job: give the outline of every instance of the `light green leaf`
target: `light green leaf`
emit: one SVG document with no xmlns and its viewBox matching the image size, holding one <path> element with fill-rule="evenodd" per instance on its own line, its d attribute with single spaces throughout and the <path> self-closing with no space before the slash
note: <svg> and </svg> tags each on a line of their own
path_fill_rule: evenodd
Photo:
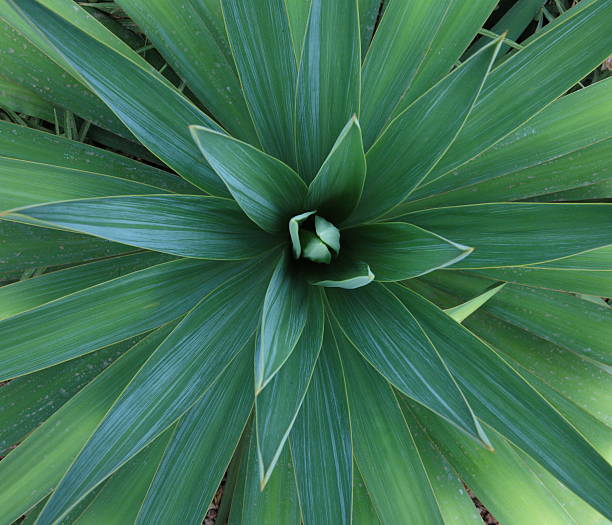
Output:
<svg viewBox="0 0 612 525">
<path fill-rule="evenodd" d="M 410 311 L 382 284 L 373 283 L 368 286 L 353 291 L 328 289 L 326 293 L 332 312 L 344 334 L 369 363 L 391 383 L 403 392 L 444 417 L 463 430 L 486 444 L 487 440 L 466 400 L 440 355 Z"/>
<path fill-rule="evenodd" d="M 249 266 L 242 263 L 228 263 L 208 262 L 184 259 L 147 268 L 72 294 L 0 322 L 0 330 L 3 335 L 3 345 L 0 349 L 0 361 L 1 379 L 7 379 L 45 368 L 139 334 L 174 320 L 196 305 L 201 298 L 241 270 Z"/>
<path fill-rule="evenodd" d="M 188 126 L 196 124 L 218 128 L 214 122 L 166 82 L 145 68 L 77 28 L 68 21 L 42 6 L 35 0 L 20 0 L 18 7 L 14 7 L 21 16 L 35 27 L 48 46 L 62 56 L 62 66 L 78 78 L 109 106 L 126 125 L 138 140 L 163 161 L 192 183 L 210 193 L 220 195 L 228 194 L 223 183 L 202 159 L 190 136 Z"/>
<path fill-rule="evenodd" d="M 129 273 L 172 260 L 172 256 L 151 252 L 142 252 L 97 261 L 19 281 L 0 287 L 0 319 L 4 319 L 81 290 L 122 276 Z"/>
<path fill-rule="evenodd" d="M 210 2 L 196 1 L 187 1 L 178 6 L 173 0 L 158 0 L 150 1 L 145 4 L 136 0 L 121 0 L 117 2 L 153 43 L 202 103 L 211 113 L 232 135 L 258 145 L 258 140 L 250 117 L 231 55 L 225 52 L 229 44 L 223 27 L 218 27 L 219 21 L 222 25 L 224 20 L 218 20 L 215 12 Z M 217 1 L 219 12 L 221 3 Z"/>
<path fill-rule="evenodd" d="M 252 368 L 251 364 L 252 348 L 246 348 L 225 370 L 205 394 L 179 421 L 139 512 L 135 524 L 170 523 L 201 523 L 237 445 L 252 408 L 253 398 Z"/>
<path fill-rule="evenodd" d="M 445 310 L 446 313 L 454 320 L 461 323 L 468 317 L 476 311 L 503 288 L 505 283 L 494 287 L 479 295 L 459 305 Z"/>
<path fill-rule="evenodd" d="M 258 275 L 251 267 L 229 281 L 218 283 L 219 287 L 207 295 L 177 326 L 134 377 L 85 446 L 57 488 L 40 518 L 39 525 L 51 525 L 115 470 L 130 459 L 194 405 L 201 398 L 230 363 L 234 360 L 247 345 L 254 345 L 253 335 L 260 317 L 260 307 L 269 277 L 270 260 L 258 264 Z"/>
<path fill-rule="evenodd" d="M 303 257 L 317 263 L 330 264 L 332 256 L 329 247 L 315 234 L 307 230 L 301 230 L 299 236 L 302 249 Z"/>
<path fill-rule="evenodd" d="M 271 232 L 285 231 L 290 218 L 300 212 L 307 189 L 297 174 L 285 164 L 247 144 L 212 130 L 193 125 L 191 132 L 202 153 L 223 181 L 240 206 L 249 217 L 264 230 Z"/>
<path fill-rule="evenodd" d="M 601 247 L 610 244 L 612 204 L 493 203 L 440 208 L 416 212 L 403 216 L 402 220 L 415 224 L 459 243 L 471 246 L 475 250 L 469 257 L 455 265 L 461 268 L 479 268 L 500 267 L 540 263 Z"/>
<path fill-rule="evenodd" d="M 601 102 L 612 95 L 612 79 L 599 82 L 561 98 L 487 151 L 454 171 L 452 176 L 439 178 L 418 188 L 411 196 L 411 200 L 401 205 L 400 210 L 424 209 L 453 204 L 462 204 L 523 199 L 569 189 L 574 187 L 596 183 L 610 177 L 609 158 L 612 145 L 612 109 Z"/>
<path fill-rule="evenodd" d="M 340 250 L 340 232 L 333 224 L 322 217 L 316 214 L 314 218 L 316 235 L 329 248 L 337 255 Z"/>
<path fill-rule="evenodd" d="M 407 223 L 392 222 L 388 223 L 370 224 L 348 229 L 342 232 L 342 239 L 345 246 L 344 252 L 353 259 L 367 261 L 378 281 L 396 281 L 415 277 L 454 264 L 468 256 L 472 252 L 471 248 L 453 242 L 431 232 Z"/>
<path fill-rule="evenodd" d="M 352 289 L 359 288 L 368 284 L 374 280 L 375 276 L 368 265 L 363 262 L 355 262 L 348 260 L 338 260 L 332 265 L 324 267 L 320 266 L 308 268 L 307 274 L 307 278 L 310 284 L 323 287 L 335 288 Z"/>
<path fill-rule="evenodd" d="M 322 349 L 309 387 L 299 414 L 290 435 L 290 443 L 304 525 L 327 525 L 331 523 L 342 525 L 349 525 L 351 520 L 352 496 L 352 449 L 348 402 L 342 369 L 333 336 L 327 322 L 325 329 Z"/>
<path fill-rule="evenodd" d="M 433 343 L 438 347 L 450 369 L 481 419 L 531 456 L 583 499 L 602 512 L 609 512 L 610 466 L 556 411 L 489 347 L 460 324 L 454 321 L 440 309 L 420 296 L 399 285 L 394 285 L 394 291 L 415 316 Z M 491 301 L 506 293 L 508 286 Z"/>
<path fill-rule="evenodd" d="M 353 469 L 353 504 L 352 525 L 381 525 L 380 519 L 379 519 L 361 475 L 356 464 L 354 462 Z"/>
<path fill-rule="evenodd" d="M 359 113 L 360 95 L 360 35 L 357 0 L 339 0 L 332 2 L 321 0 L 311 0 L 311 7 L 299 69 L 296 99 L 296 141 L 299 172 L 306 182 L 310 182 L 316 175 L 345 125 L 352 115 Z"/>
<path fill-rule="evenodd" d="M 295 90 L 297 74 L 296 58 L 293 49 L 288 15 L 284 0 L 269 0 L 263 3 L 258 3 L 242 0 L 222 0 L 222 5 L 228 34 L 244 94 L 257 132 L 264 151 L 295 168 L 294 119 Z"/>
<path fill-rule="evenodd" d="M 463 129 L 444 158 L 429 175 L 428 180 L 434 180 L 462 165 L 502 139 L 547 106 L 600 64 L 609 54 L 612 37 L 606 22 L 612 15 L 612 5 L 606 0 L 593 0 L 580 3 L 568 11 L 526 43 L 526 47 L 492 71 L 480 97 Z"/>
<path fill-rule="evenodd" d="M 362 121 L 366 146 L 370 147 L 389 120 L 397 116 L 448 72 L 471 41 L 497 3 L 495 0 L 481 0 L 477 2 L 467 2 L 460 0 L 449 0 L 441 4 L 427 0 L 413 0 L 409 2 L 389 2 L 375 34 L 365 60 L 362 83 Z"/>
<path fill-rule="evenodd" d="M 153 333 L 101 374 L 91 383 L 84 388 L 36 430 L 0 463 L 0 508 L 2 512 L 2 523 L 7 524 L 21 515 L 52 491 L 122 390 L 139 368 L 170 330 L 172 327 L 161 329 Z"/>
<path fill-rule="evenodd" d="M 246 467 L 241 474 L 244 478 L 244 491 L 241 523 L 244 525 L 253 524 L 280 525 L 301 525 L 302 523 L 294 470 L 288 445 L 281 449 L 278 463 L 265 488 L 261 489 L 258 468 L 257 437 L 252 431 Z"/>
<path fill-rule="evenodd" d="M 0 156 L 34 162 L 47 164 L 59 167 L 108 175 L 158 187 L 172 192 L 185 193 L 193 193 L 198 191 L 195 187 L 178 177 L 172 174 L 107 150 L 98 148 L 79 142 L 8 122 L 0 121 Z"/>
<path fill-rule="evenodd" d="M 55 116 L 54 109 L 61 110 L 40 97 L 33 91 L 28 88 L 23 86 L 16 82 L 0 76 L 0 107 L 19 113 L 24 113 L 53 123 Z M 0 29 L 3 25 L 0 21 Z"/>
<path fill-rule="evenodd" d="M 19 279 L 22 272 L 40 268 L 87 261 L 134 251 L 133 248 L 80 234 L 37 227 L 0 219 L 0 269 L 9 279 Z"/>
<path fill-rule="evenodd" d="M 300 226 L 307 218 L 316 213 L 316 211 L 310 211 L 295 216 L 290 219 L 289 224 L 289 230 L 290 236 L 292 243 L 292 251 L 295 259 L 300 258 L 302 251 L 300 236 Z"/>
<path fill-rule="evenodd" d="M 0 454 L 4 453 L 10 446 L 15 445 L 59 409 L 114 361 L 138 342 L 140 338 L 132 338 L 107 347 L 99 351 L 14 380 L 0 388 Z"/>
<path fill-rule="evenodd" d="M 279 244 L 279 239 L 266 234 L 252 224 L 236 204 L 230 199 L 214 197 L 178 195 L 147 195 L 143 196 L 125 196 L 67 201 L 13 210 L 9 216 L 17 219 L 21 217 L 32 218 L 44 224 L 80 232 L 141 248 L 182 256 L 221 260 L 242 259 L 257 256 Z"/>
<path fill-rule="evenodd" d="M 349 221 L 353 224 L 380 217 L 405 200 L 434 167 L 451 145 L 462 128 L 476 101 L 498 51 L 501 40 L 493 42 L 440 81 L 391 122 L 367 153 L 368 175 L 366 179 L 360 204 Z"/>
<path fill-rule="evenodd" d="M 350 215 L 359 202 L 366 175 L 366 166 L 360 127 L 355 115 L 344 128 L 315 178 L 310 184 L 306 198 L 306 207 L 316 209 L 319 214 L 335 222 L 340 222 Z"/>
<path fill-rule="evenodd" d="M 174 429 L 172 427 L 144 449 L 135 457 L 110 477 L 93 501 L 79 517 L 74 521 L 74 525 L 98 525 L 102 522 L 106 525 L 123 525 L 127 523 L 133 523 L 139 511 L 151 482 L 159 466 Z"/>
<path fill-rule="evenodd" d="M 299 340 L 307 320 L 307 304 L 309 292 L 308 286 L 295 267 L 289 253 L 285 251 L 276 266 L 266 292 L 263 308 L 261 326 L 255 356 L 255 388 L 258 395 L 266 385 L 280 369 L 290 356 Z"/>
<path fill-rule="evenodd" d="M 442 521 L 420 457 L 389 383 L 364 361 L 362 357 L 339 331 L 335 330 L 336 337 L 345 374 L 349 401 L 355 460 L 382 525 L 393 525 L 399 523 L 417 523 L 424 525 L 438 525 Z"/>
<path fill-rule="evenodd" d="M 304 329 L 294 351 L 283 366 L 266 387 L 256 398 L 256 418 L 255 422 L 257 435 L 259 478 L 263 487 L 267 484 L 283 449 L 302 403 L 312 376 L 323 340 L 324 312 L 321 294 L 318 290 L 309 294 L 308 315 Z"/>
<path fill-rule="evenodd" d="M 0 184 L 3 190 L 0 200 L 0 210 L 7 210 L 55 201 L 93 197 L 100 197 L 116 195 L 138 195 L 166 193 L 163 189 L 127 180 L 121 178 L 72 169 L 8 158 L 0 156 Z"/>
</svg>

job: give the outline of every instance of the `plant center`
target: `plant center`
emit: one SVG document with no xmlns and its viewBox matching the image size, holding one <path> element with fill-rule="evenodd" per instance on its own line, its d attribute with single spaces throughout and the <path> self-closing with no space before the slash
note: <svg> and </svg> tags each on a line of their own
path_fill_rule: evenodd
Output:
<svg viewBox="0 0 612 525">
<path fill-rule="evenodd" d="M 337 256 L 340 250 L 340 232 L 333 224 L 322 217 L 316 214 L 316 210 L 297 215 L 291 218 L 289 222 L 289 231 L 292 243 L 293 254 L 296 259 L 303 258 L 318 263 L 329 264 L 333 257 Z"/>
</svg>

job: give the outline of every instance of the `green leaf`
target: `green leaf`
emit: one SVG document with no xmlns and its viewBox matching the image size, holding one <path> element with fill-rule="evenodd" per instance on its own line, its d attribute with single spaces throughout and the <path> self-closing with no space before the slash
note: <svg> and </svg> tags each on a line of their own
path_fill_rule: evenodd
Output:
<svg viewBox="0 0 612 525">
<path fill-rule="evenodd" d="M 514 268 L 476 270 L 472 273 L 494 279 L 540 288 L 561 291 L 566 291 L 604 297 L 612 297 L 612 270 L 600 271 L 593 270 L 589 271 L 565 269 L 554 269 L 521 267 Z"/>
<path fill-rule="evenodd" d="M 355 460 L 382 524 L 389 525 L 400 523 L 417 523 L 425 525 L 436 525 L 441 522 L 440 515 L 418 452 L 389 383 L 364 361 L 362 357 L 337 329 L 336 337 L 345 374 L 349 401 Z"/>
<path fill-rule="evenodd" d="M 498 51 L 501 40 L 493 42 L 479 53 L 445 77 L 412 104 L 389 124 L 368 152 L 366 157 L 368 169 L 360 205 L 349 220 L 353 224 L 380 217 L 405 200 L 441 159 L 462 128 L 476 101 Z"/>
<path fill-rule="evenodd" d="M 260 307 L 269 277 L 269 260 L 260 264 L 259 275 L 253 273 L 252 266 L 239 275 L 210 293 L 187 315 L 164 341 L 134 377 L 85 446 L 54 493 L 39 520 L 40 525 L 50 525 L 60 518 L 85 495 L 143 448 L 194 405 L 234 359 L 249 359 L 254 344 L 253 335 L 260 317 Z M 249 294 L 243 293 L 248 286 Z"/>
<path fill-rule="evenodd" d="M 494 287 L 479 295 L 459 305 L 445 310 L 446 313 L 454 320 L 461 323 L 468 317 L 476 311 L 503 288 L 505 283 Z"/>
<path fill-rule="evenodd" d="M 270 232 L 286 231 L 288 221 L 301 209 L 307 188 L 294 171 L 280 161 L 247 144 L 212 130 L 197 126 L 189 128 L 202 153 L 223 181 L 239 205 L 250 218 L 263 229 Z"/>
<path fill-rule="evenodd" d="M 332 256 L 329 247 L 315 234 L 307 230 L 302 230 L 300 233 L 300 244 L 302 248 L 303 257 L 317 263 L 330 264 Z"/>
<path fill-rule="evenodd" d="M 290 219 L 289 224 L 289 230 L 290 236 L 292 243 L 292 251 L 295 259 L 300 258 L 302 251 L 300 236 L 300 226 L 307 218 L 316 213 L 316 211 L 310 211 L 295 216 Z"/>
<path fill-rule="evenodd" d="M 188 125 L 199 124 L 209 127 L 217 127 L 213 121 L 167 83 L 137 63 L 125 57 L 114 49 L 85 33 L 63 18 L 42 6 L 34 0 L 22 0 L 15 9 L 42 35 L 48 46 L 61 55 L 64 67 L 83 82 L 115 112 L 140 142 L 187 180 L 211 194 L 227 195 L 226 189 L 214 172 L 202 159 L 189 133 Z"/>
<path fill-rule="evenodd" d="M 416 420 L 415 425 L 422 424 L 430 437 L 430 442 L 425 441 L 424 446 L 439 448 L 443 454 L 496 519 L 507 525 L 520 525 L 536 521 L 553 525 L 569 525 L 575 523 L 566 513 L 561 503 L 554 498 L 542 483 L 539 477 L 529 467 L 518 452 L 505 440 L 494 432 L 490 433 L 495 452 L 490 452 L 476 446 L 438 417 L 426 411 L 407 400 L 403 400 L 402 405 L 406 412 L 406 416 Z M 518 500 L 521 504 L 515 505 Z"/>
<path fill-rule="evenodd" d="M 332 2 L 321 0 L 312 0 L 310 12 L 298 75 L 296 101 L 296 138 L 299 173 L 309 183 L 316 175 L 345 125 L 352 115 L 359 113 L 360 93 L 360 35 L 357 0 L 339 0 Z"/>
<path fill-rule="evenodd" d="M 446 459 L 429 439 L 425 431 L 415 420 L 412 414 L 404 412 L 405 417 L 419 454 L 431 485 L 444 525 L 482 525 L 482 519 L 475 505 L 458 475 Z M 470 443 L 470 448 L 481 450 L 477 445 Z M 461 441 L 467 441 L 463 435 Z M 406 398 L 402 399 L 405 407 Z"/>
<path fill-rule="evenodd" d="M 201 523 L 222 479 L 250 414 L 253 402 L 253 391 L 251 358 L 252 352 L 248 350 L 238 356 L 227 368 L 199 401 L 179 421 L 139 512 L 135 524 L 168 523 Z"/>
<path fill-rule="evenodd" d="M 362 477 L 356 464 L 354 462 L 353 469 L 353 504 L 352 525 L 381 525 L 380 521 L 371 500 L 364 483 Z"/>
<path fill-rule="evenodd" d="M 0 200 L 0 211 L 55 201 L 93 197 L 100 197 L 116 195 L 140 195 L 166 193 L 163 189 L 111 176 L 103 175 L 72 169 L 8 158 L 0 156 L 0 184 L 3 190 Z"/>
<path fill-rule="evenodd" d="M 338 260 L 332 265 L 324 267 L 320 266 L 307 268 L 307 278 L 310 284 L 323 287 L 335 288 L 352 289 L 359 288 L 368 284 L 374 280 L 375 276 L 368 265 L 363 262 L 355 262 L 347 260 Z"/>
<path fill-rule="evenodd" d="M 14 380 L 0 388 L 0 454 L 21 441 L 31 432 L 52 415 L 113 362 L 136 344 L 140 338 L 132 338 L 104 348 L 99 351 Z"/>
<path fill-rule="evenodd" d="M 601 181 L 589 185 L 556 192 L 552 194 L 537 196 L 525 200 L 536 202 L 559 202 L 576 201 L 581 202 L 587 200 L 593 200 L 600 201 L 603 199 L 612 199 L 612 178 L 608 176 Z M 591 152 L 595 157 L 596 164 L 601 157 L 601 151 L 610 146 L 609 141 L 605 141 L 605 143 L 594 146 Z M 607 175 L 609 167 L 606 164 L 605 169 Z"/>
<path fill-rule="evenodd" d="M 79 142 L 8 122 L 0 121 L 0 156 L 28 161 L 47 164 L 59 167 L 108 175 L 158 187 L 172 192 L 185 193 L 192 193 L 197 192 L 196 188 L 182 179 L 172 174 L 107 150 L 98 148 Z"/>
<path fill-rule="evenodd" d="M 315 229 L 317 237 L 329 248 L 337 255 L 340 250 L 340 232 L 333 224 L 322 217 L 315 215 L 314 219 L 315 223 Z"/>
<path fill-rule="evenodd" d="M 324 311 L 320 292 L 316 291 L 309 295 L 306 325 L 294 350 L 283 366 L 266 387 L 256 398 L 256 427 L 259 464 L 259 478 L 263 487 L 267 484 L 281 454 L 302 403 L 312 376 L 323 340 Z"/>
<path fill-rule="evenodd" d="M 547 106 L 600 64 L 609 54 L 612 41 L 606 21 L 612 16 L 612 4 L 604 0 L 594 0 L 580 3 L 557 19 L 557 23 L 551 24 L 532 39 L 525 48 L 511 57 L 492 72 L 466 124 L 444 158 L 429 175 L 428 180 L 433 180 L 453 170 L 481 153 L 513 131 Z"/>
<path fill-rule="evenodd" d="M 7 379 L 45 368 L 139 334 L 174 320 L 196 305 L 202 297 L 248 266 L 243 263 L 224 263 L 183 259 L 147 268 L 72 294 L 0 322 L 0 330 L 3 335 L 3 345 L 0 349 L 0 361 L 1 379 Z"/>
<path fill-rule="evenodd" d="M 348 402 L 342 369 L 333 336 L 327 322 L 325 329 L 322 348 L 311 382 L 299 414 L 290 435 L 290 444 L 303 519 L 306 525 L 327 525 L 331 523 L 342 525 L 350 525 L 352 502 L 352 449 Z"/>
<path fill-rule="evenodd" d="M 474 252 L 466 259 L 457 263 L 456 268 L 477 268 L 500 267 L 540 263 L 608 245 L 612 226 L 610 219 L 612 205 L 606 204 L 495 203 L 440 208 L 416 212 L 403 216 L 402 220 L 415 224 L 459 243 L 474 247 Z"/>
<path fill-rule="evenodd" d="M 366 287 L 353 291 L 328 289 L 326 294 L 334 316 L 347 338 L 371 365 L 391 383 L 403 392 L 444 417 L 463 430 L 486 444 L 487 440 L 466 400 L 440 355 L 410 311 L 382 284 L 373 283 Z"/>
<path fill-rule="evenodd" d="M 396 284 L 394 290 L 398 297 L 415 316 L 433 343 L 440 349 L 450 369 L 481 419 L 534 458 L 568 487 L 598 510 L 609 514 L 610 466 L 556 411 L 489 347 L 460 324 L 455 322 L 441 310 L 418 295 Z M 508 286 L 491 301 L 506 293 Z"/>
<path fill-rule="evenodd" d="M 340 222 L 349 216 L 360 200 L 366 174 L 366 166 L 361 131 L 357 118 L 354 116 L 343 129 L 329 154 L 315 178 L 310 184 L 306 198 L 306 207 L 316 209 L 319 214 L 336 222 Z"/>
<path fill-rule="evenodd" d="M 370 224 L 344 230 L 342 234 L 344 252 L 354 259 L 367 261 L 378 281 L 396 281 L 415 277 L 454 264 L 468 256 L 472 252 L 471 248 L 453 242 L 431 232 L 410 224 L 397 222 L 391 223 Z"/>
<path fill-rule="evenodd" d="M 285 0 L 286 9 L 289 22 L 294 49 L 297 61 L 299 61 L 302 53 L 302 49 L 311 6 L 311 0 Z"/>
<path fill-rule="evenodd" d="M 612 143 L 609 138 L 612 134 L 612 110 L 600 102 L 612 94 L 612 78 L 591 85 L 561 98 L 486 152 L 454 171 L 452 176 L 439 178 L 420 187 L 411 195 L 411 200 L 403 204 L 399 209 L 407 211 L 449 205 L 523 199 L 596 183 L 610 177 L 609 159 Z"/>
<path fill-rule="evenodd" d="M 253 225 L 235 203 L 229 199 L 214 197 L 178 195 L 146 195 L 97 198 L 59 202 L 15 210 L 8 216 L 13 218 L 27 217 L 35 219 L 41 223 L 84 233 L 137 247 L 182 256 L 221 260 L 242 259 L 257 256 L 279 244 L 279 239 L 266 234 Z"/>
<path fill-rule="evenodd" d="M 596 270 L 612 270 L 611 260 L 612 254 L 612 244 L 594 249 L 570 256 L 535 265 L 528 266 L 534 268 L 569 269 Z"/>
<path fill-rule="evenodd" d="M 0 320 L 7 318 L 78 291 L 122 276 L 129 273 L 172 260 L 170 256 L 153 252 L 146 252 L 120 256 L 85 264 L 23 280 L 0 287 Z"/>
<path fill-rule="evenodd" d="M 365 60 L 362 83 L 362 121 L 366 146 L 369 148 L 391 118 L 396 116 L 407 108 L 409 104 L 425 92 L 447 73 L 473 38 L 497 3 L 493 0 L 484 0 L 477 2 L 466 2 L 459 0 L 449 0 L 442 5 L 428 0 L 415 0 L 408 2 L 389 2 L 375 34 Z M 401 100 L 403 106 L 396 111 Z"/>
<path fill-rule="evenodd" d="M 360 23 L 361 45 L 361 50 L 362 60 L 366 56 L 374 31 L 380 10 L 384 8 L 381 4 L 381 0 L 358 0 L 359 17 Z"/>
<path fill-rule="evenodd" d="M 289 358 L 299 340 L 307 320 L 307 305 L 309 289 L 307 284 L 294 266 L 288 251 L 285 251 L 276 266 L 266 292 L 263 308 L 261 325 L 255 357 L 255 393 L 260 393 L 263 389 Z"/>
<path fill-rule="evenodd" d="M 52 122 L 54 119 L 54 110 L 56 109 L 52 104 L 41 98 L 33 91 L 23 86 L 16 82 L 0 76 L 0 107 L 19 113 L 24 113 L 31 116 Z"/>
<path fill-rule="evenodd" d="M 297 492 L 295 475 L 288 446 L 284 447 L 280 452 L 278 463 L 265 488 L 261 490 L 258 468 L 257 439 L 254 431 L 252 431 L 246 467 L 242 473 L 245 482 L 241 523 L 244 525 L 253 524 L 280 525 L 302 525 L 299 501 Z"/>
<path fill-rule="evenodd" d="M 295 166 L 294 121 L 295 90 L 297 74 L 296 58 L 293 49 L 288 14 L 283 0 L 270 0 L 262 4 L 241 0 L 222 0 L 222 5 L 228 34 L 244 94 L 263 149 L 268 153 L 291 166 Z"/>
<path fill-rule="evenodd" d="M 231 134 L 254 144 L 259 144 L 247 107 L 231 55 L 225 52 L 228 45 L 225 31 L 221 32 L 212 7 L 205 2 L 185 2 L 179 7 L 171 0 L 158 0 L 150 1 L 145 4 L 136 0 L 121 0 L 117 2 L 153 43 L 202 103 L 211 113 Z"/>
<path fill-rule="evenodd" d="M 0 463 L 0 505 L 3 520 L 8 523 L 17 518 L 52 491 L 122 390 L 155 348 L 168 333 L 172 327 L 167 327 L 153 333 L 111 366 L 70 400 L 5 458 Z"/>
<path fill-rule="evenodd" d="M 112 475 L 92 502 L 73 524 L 78 525 L 97 525 L 101 523 L 108 525 L 123 525 L 127 523 L 133 523 L 139 511 L 151 482 L 159 466 L 174 429 L 169 429 L 124 466 Z"/>
</svg>

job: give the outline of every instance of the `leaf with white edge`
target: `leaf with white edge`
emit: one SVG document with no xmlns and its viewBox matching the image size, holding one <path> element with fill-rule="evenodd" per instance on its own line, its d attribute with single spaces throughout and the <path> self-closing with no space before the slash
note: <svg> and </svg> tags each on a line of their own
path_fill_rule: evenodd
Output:
<svg viewBox="0 0 612 525">
<path fill-rule="evenodd" d="M 315 230 L 318 237 L 337 255 L 340 250 L 340 231 L 330 222 L 317 214 L 315 217 Z"/>
<path fill-rule="evenodd" d="M 307 393 L 290 435 L 290 444 L 299 496 L 304 522 L 313 525 L 328 525 L 332 523 L 340 525 L 349 525 L 351 520 L 352 496 L 352 476 L 353 456 L 349 410 L 344 377 L 335 342 L 328 323 L 326 323 L 322 349 Z"/>
<path fill-rule="evenodd" d="M 270 280 L 263 304 L 261 326 L 255 358 L 255 389 L 258 394 L 279 370 L 290 356 L 299 340 L 307 319 L 307 306 L 309 287 L 295 267 L 289 252 L 285 251 L 278 262 Z"/>
<path fill-rule="evenodd" d="M 310 184 L 306 198 L 306 207 L 317 209 L 319 214 L 336 222 L 340 222 L 349 216 L 360 200 L 366 175 L 366 164 L 360 126 L 357 119 L 354 115 L 340 134 L 328 156 L 314 179 Z"/>
<path fill-rule="evenodd" d="M 252 368 L 251 364 L 252 348 L 246 348 L 226 369 L 206 393 L 179 421 L 139 512 L 135 525 L 145 525 L 155 523 L 200 523 L 221 481 L 237 445 L 252 408 L 253 398 Z"/>
<path fill-rule="evenodd" d="M 359 205 L 347 222 L 352 224 L 364 222 L 380 217 L 405 200 L 441 159 L 456 138 L 478 98 L 500 46 L 502 39 L 498 39 L 455 69 L 419 98 L 389 124 L 367 153 L 366 157 L 368 172 Z"/>
<path fill-rule="evenodd" d="M 369 363 L 391 383 L 404 393 L 441 415 L 480 442 L 487 444 L 487 439 L 464 395 L 446 366 L 445 362 L 412 314 L 389 289 L 377 282 L 359 289 L 350 291 L 330 289 L 325 291 L 332 312 L 344 334 Z"/>
<path fill-rule="evenodd" d="M 271 265 L 269 260 L 259 264 L 257 274 L 250 267 L 238 276 L 223 283 L 203 299 L 176 327 L 133 378 L 83 449 L 55 491 L 39 520 L 39 525 L 51 525 L 67 513 L 78 501 L 165 430 L 202 398 L 215 381 L 246 346 L 254 344 L 254 335 L 260 316 L 261 304 Z M 248 286 L 249 294 L 243 293 Z"/>
<path fill-rule="evenodd" d="M 311 267 L 307 269 L 307 278 L 309 283 L 313 285 L 332 288 L 355 289 L 366 285 L 373 281 L 375 277 L 367 263 L 357 261 L 339 260 L 327 267 Z"/>
<path fill-rule="evenodd" d="M 361 56 L 360 49 L 360 32 L 357 0 L 311 0 L 310 12 L 298 73 L 296 101 L 296 135 L 298 171 L 307 183 L 313 180 L 342 130 L 351 116 L 359 113 Z"/>
<path fill-rule="evenodd" d="M 250 145 L 209 129 L 198 126 L 191 126 L 190 130 L 202 153 L 225 184 L 239 205 L 250 218 L 263 229 L 270 232 L 286 231 L 288 221 L 302 208 L 307 187 L 297 174 L 287 165 Z"/>
<path fill-rule="evenodd" d="M 468 317 L 482 306 L 505 286 L 505 283 L 494 287 L 466 302 L 451 308 L 444 310 L 448 315 L 457 322 L 461 323 Z"/>
<path fill-rule="evenodd" d="M 136 247 L 182 256 L 206 259 L 227 260 L 245 259 L 258 256 L 267 250 L 279 245 L 282 241 L 262 231 L 252 223 L 235 202 L 229 199 L 203 196 L 173 195 L 144 195 L 95 198 L 60 202 L 19 209 L 10 211 L 8 217 L 19 218 L 23 217 L 36 219 L 39 223 L 88 234 Z"/>
<path fill-rule="evenodd" d="M 315 291 L 309 295 L 308 316 L 304 329 L 294 351 L 283 366 L 266 387 L 256 398 L 256 426 L 259 464 L 259 477 L 262 487 L 266 485 L 283 449 L 307 391 L 323 340 L 324 314 L 321 292 Z"/>
<path fill-rule="evenodd" d="M 347 229 L 342 231 L 343 253 L 355 260 L 363 260 L 369 264 L 378 281 L 396 281 L 416 277 L 455 264 L 471 254 L 473 249 L 459 244 L 409 223 L 390 222 L 386 223 L 370 224 Z"/>
<path fill-rule="evenodd" d="M 296 259 L 301 256 L 302 250 L 301 242 L 299 232 L 300 234 L 300 226 L 307 218 L 316 213 L 316 211 L 310 211 L 295 216 L 290 219 L 289 224 L 289 230 L 290 236 L 292 243 L 292 250 L 293 254 Z"/>
</svg>

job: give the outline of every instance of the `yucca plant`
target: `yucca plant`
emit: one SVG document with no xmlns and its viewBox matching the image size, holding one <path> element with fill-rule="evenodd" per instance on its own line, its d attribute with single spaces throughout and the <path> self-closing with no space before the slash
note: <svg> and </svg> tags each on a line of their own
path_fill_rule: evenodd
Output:
<svg viewBox="0 0 612 525">
<path fill-rule="evenodd" d="M 469 495 L 475 495 L 502 524 L 604 524 L 612 517 L 609 420 L 612 323 L 604 297 L 612 297 L 612 214 L 610 178 L 612 83 L 606 79 L 577 90 L 574 86 L 606 59 L 612 48 L 612 0 L 557 1 L 557 18 L 537 0 L 505 2 L 494 19 L 497 0 L 220 0 L 123 0 L 79 5 L 71 0 L 0 0 L 0 102 L 6 119 L 0 123 L 0 271 L 0 380 L 11 380 L 0 389 L 0 448 L 10 451 L 0 463 L 0 523 L 57 524 L 199 524 L 220 496 L 217 524 L 426 525 L 483 523 Z M 537 13 L 541 15 L 533 36 L 519 38 Z"/>
</svg>

